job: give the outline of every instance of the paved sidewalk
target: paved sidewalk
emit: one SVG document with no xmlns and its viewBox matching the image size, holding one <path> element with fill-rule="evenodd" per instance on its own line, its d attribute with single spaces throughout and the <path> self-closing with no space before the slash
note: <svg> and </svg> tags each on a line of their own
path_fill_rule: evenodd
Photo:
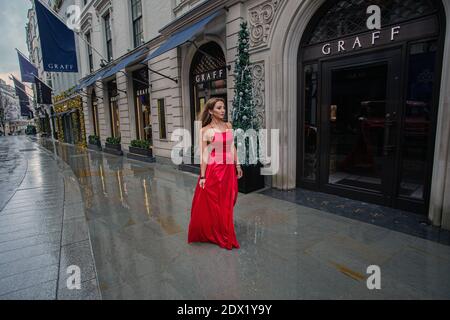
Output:
<svg viewBox="0 0 450 320">
<path fill-rule="evenodd" d="M 95 268 L 86 220 L 84 214 L 84 208 L 78 183 L 71 170 L 63 161 L 54 159 L 51 155 L 24 137 L 0 137 L 0 285 L 0 300 L 11 299 L 63 300 L 82 299 L 100 299 Z M 81 272 L 82 290 L 68 290 L 66 284 L 68 277 L 67 268 L 73 265 L 80 266 Z"/>
<path fill-rule="evenodd" d="M 242 249 L 229 252 L 211 244 L 187 244 L 187 231 L 193 194 L 197 179 L 195 175 L 181 172 L 174 167 L 158 164 L 148 164 L 92 151 L 85 151 L 63 144 L 57 144 L 56 152 L 73 170 L 79 182 L 89 226 L 102 296 L 107 299 L 366 299 L 450 299 L 450 247 L 423 239 L 267 196 L 260 193 L 239 196 L 235 211 L 236 231 Z M 380 266 L 382 290 L 367 290 L 367 268 L 372 265 Z M 47 140 L 41 140 L 41 144 L 53 152 L 56 148 Z"/>
<path fill-rule="evenodd" d="M 24 137 L 0 139 L 0 150 L 12 149 L 47 148 L 49 153 L 39 151 L 23 152 L 15 156 L 13 151 L 6 152 L 13 162 L 3 169 L 1 188 L 6 190 L 13 189 L 6 185 L 20 184 L 12 199 L 0 213 L 0 228 L 16 240 L 9 241 L 0 230 L 0 253 L 27 247 L 18 240 L 26 236 L 12 231 L 12 227 L 35 233 L 46 231 L 45 239 L 31 240 L 33 256 L 40 250 L 54 252 L 54 260 L 41 265 L 50 280 L 43 283 L 42 275 L 35 278 L 32 271 L 28 277 L 36 282 L 24 284 L 13 264 L 31 271 L 29 264 L 13 261 L 19 258 L 19 253 L 0 255 L 0 287 L 8 297 L 35 297 L 34 292 L 44 298 L 69 298 L 65 289 L 57 290 L 57 275 L 69 264 L 81 264 L 83 270 L 85 289 L 78 297 L 100 298 L 95 289 L 95 269 L 97 273 L 102 299 L 368 299 L 450 299 L 450 247 L 423 239 L 271 197 L 258 193 L 239 196 L 235 212 L 237 237 L 241 245 L 241 250 L 227 251 L 210 244 L 187 244 L 187 230 L 190 214 L 190 208 L 197 177 L 162 164 L 147 164 L 98 152 L 81 150 L 72 146 L 41 140 L 34 144 Z M 381 290 L 369 290 L 366 285 L 367 267 L 375 264 L 381 268 Z M 61 259 L 61 271 L 55 271 L 59 258 L 57 252 L 62 247 L 62 258 L 69 247 L 77 251 L 81 246 L 86 254 L 74 255 L 81 259 Z M 23 159 L 27 160 L 28 168 L 22 182 L 19 168 L 24 168 Z M 90 237 L 96 266 L 87 252 Z M 47 297 L 43 294 L 46 284 L 51 288 Z M 23 220 L 9 218 L 14 213 Z M 47 244 L 42 248 L 38 247 L 41 240 Z M 62 160 L 53 160 L 53 152 Z M 52 231 L 56 238 L 50 239 Z M 62 240 L 56 239 L 62 234 Z"/>
</svg>

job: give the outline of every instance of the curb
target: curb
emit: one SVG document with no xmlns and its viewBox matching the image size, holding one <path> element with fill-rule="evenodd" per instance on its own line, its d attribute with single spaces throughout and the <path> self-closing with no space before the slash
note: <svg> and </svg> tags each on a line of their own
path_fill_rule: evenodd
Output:
<svg viewBox="0 0 450 320">
<path fill-rule="evenodd" d="M 102 300 L 101 290 L 100 289 L 90 233 L 85 210 L 84 203 L 78 181 L 70 166 L 61 158 L 40 145 L 37 141 L 29 140 L 40 150 L 44 152 L 57 162 L 60 167 L 64 182 L 64 191 L 63 222 L 61 236 L 61 247 L 59 277 L 58 280 L 57 300 Z M 70 261 L 74 262 L 88 259 L 91 261 L 87 264 L 80 266 L 81 272 L 81 290 L 68 290 L 66 282 L 70 276 L 62 267 L 66 267 L 74 265 Z M 92 275 L 86 278 L 82 275 L 86 273 Z M 87 258 L 87 251 L 89 256 Z"/>
</svg>

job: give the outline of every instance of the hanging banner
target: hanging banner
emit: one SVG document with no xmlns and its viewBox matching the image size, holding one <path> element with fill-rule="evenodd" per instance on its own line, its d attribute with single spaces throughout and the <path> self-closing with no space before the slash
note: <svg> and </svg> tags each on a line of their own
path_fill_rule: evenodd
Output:
<svg viewBox="0 0 450 320">
<path fill-rule="evenodd" d="M 36 14 L 41 44 L 43 62 L 44 70 L 48 72 L 61 72 L 74 73 L 78 72 L 76 48 L 74 31 L 70 29 L 57 17 L 38 0 L 34 0 Z"/>
<path fill-rule="evenodd" d="M 29 107 L 30 103 L 29 98 L 26 92 L 25 85 L 18 80 L 14 77 L 12 77 L 15 87 L 16 94 L 19 99 L 19 103 L 21 111 L 21 116 L 24 116 L 29 117 L 31 113 L 32 114 L 30 109 Z"/>
<path fill-rule="evenodd" d="M 39 78 L 35 77 L 36 93 L 36 100 L 38 104 L 52 105 L 52 89 L 48 86 L 42 81 Z"/>
<path fill-rule="evenodd" d="M 17 50 L 20 69 L 22 82 L 30 83 L 34 83 L 34 77 L 38 77 L 38 70 L 21 52 L 16 49 Z"/>
</svg>

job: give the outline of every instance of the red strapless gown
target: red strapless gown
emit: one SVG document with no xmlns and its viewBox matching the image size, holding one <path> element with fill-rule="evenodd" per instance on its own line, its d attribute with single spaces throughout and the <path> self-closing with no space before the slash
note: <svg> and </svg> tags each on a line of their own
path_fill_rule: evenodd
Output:
<svg viewBox="0 0 450 320">
<path fill-rule="evenodd" d="M 238 182 L 235 165 L 233 164 L 234 154 L 232 151 L 233 131 L 228 131 L 221 133 L 216 133 L 212 141 L 213 149 L 211 152 L 205 175 L 206 180 L 205 189 L 202 189 L 199 184 L 200 178 L 198 179 L 191 210 L 191 219 L 189 228 L 188 239 L 188 243 L 199 242 L 207 242 L 216 244 L 223 248 L 230 250 L 234 248 L 240 248 L 236 237 L 234 225 L 234 207 L 236 203 L 238 194 Z"/>
</svg>

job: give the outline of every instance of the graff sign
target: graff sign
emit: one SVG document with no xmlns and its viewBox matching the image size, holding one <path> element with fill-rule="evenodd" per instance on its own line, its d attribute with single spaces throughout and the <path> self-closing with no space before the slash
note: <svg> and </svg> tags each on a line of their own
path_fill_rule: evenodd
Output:
<svg viewBox="0 0 450 320">
<path fill-rule="evenodd" d="M 303 61 L 310 60 L 319 59 L 336 55 L 350 53 L 356 51 L 379 47 L 393 43 L 397 43 L 437 35 L 439 28 L 439 24 L 436 16 L 432 16 L 422 19 L 408 22 L 379 30 L 375 30 L 357 35 L 334 40 L 306 47 L 303 48 Z"/>
<path fill-rule="evenodd" d="M 322 46 L 322 53 L 325 55 L 330 55 L 333 51 L 338 53 L 363 48 L 363 43 L 372 46 L 376 45 L 381 36 L 381 31 L 375 31 L 370 34 L 368 38 L 367 34 L 363 37 L 355 36 L 357 37 L 347 40 L 339 40 L 333 43 L 327 43 Z M 400 32 L 401 28 L 399 25 L 388 30 L 384 30 L 383 33 L 389 32 L 390 41 L 394 41 Z"/>
<path fill-rule="evenodd" d="M 226 78 L 226 68 L 223 68 L 219 69 L 210 71 L 197 75 L 194 76 L 194 80 L 196 84 L 210 81 L 221 80 Z"/>
</svg>

